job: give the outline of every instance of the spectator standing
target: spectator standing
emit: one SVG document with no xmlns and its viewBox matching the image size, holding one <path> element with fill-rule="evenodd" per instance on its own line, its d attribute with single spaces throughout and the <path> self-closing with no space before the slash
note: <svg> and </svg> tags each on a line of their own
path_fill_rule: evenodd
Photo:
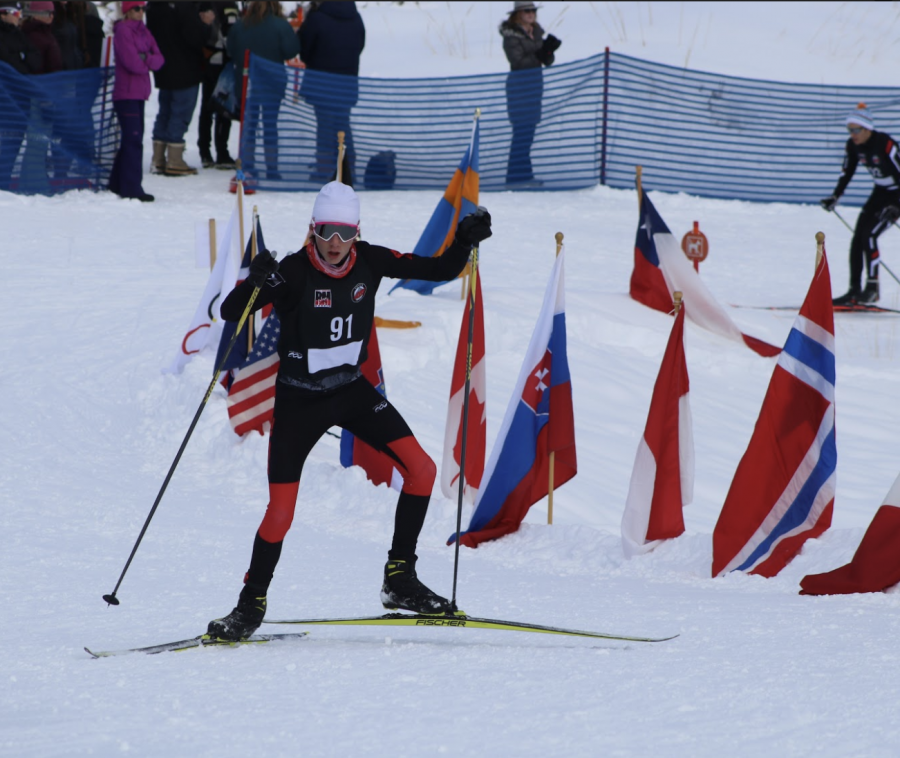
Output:
<svg viewBox="0 0 900 758">
<path fill-rule="evenodd" d="M 85 66 L 93 68 L 100 67 L 104 37 L 103 22 L 94 2 L 86 1 L 80 4 L 84 6 Z"/>
<path fill-rule="evenodd" d="M 155 198 L 142 189 L 144 117 L 145 104 L 151 93 L 150 71 L 160 69 L 165 61 L 152 34 L 143 23 L 146 2 L 122 2 L 124 18 L 116 23 L 114 31 L 115 66 L 115 80 L 113 100 L 121 131 L 120 145 L 114 161 L 109 183 L 110 190 L 124 198 L 135 198 L 143 202 L 152 202 Z"/>
<path fill-rule="evenodd" d="M 851 305 L 857 303 L 875 303 L 880 297 L 878 280 L 879 256 L 877 241 L 880 234 L 900 218 L 900 155 L 896 142 L 887 134 L 875 130 L 873 117 L 865 105 L 861 104 L 845 118 L 849 136 L 846 145 L 842 172 L 832 195 L 820 201 L 825 210 L 833 211 L 860 163 L 864 165 L 874 180 L 874 187 L 858 216 L 849 252 L 850 280 L 848 292 L 832 301 L 836 305 Z M 867 280 L 865 289 L 860 288 L 864 262 Z"/>
<path fill-rule="evenodd" d="M 201 102 L 198 129 L 198 144 L 203 168 L 234 169 L 235 163 L 228 150 L 228 143 L 231 127 L 231 120 L 215 108 L 212 101 L 212 96 L 220 75 L 228 61 L 226 49 L 226 39 L 232 25 L 237 22 L 239 13 L 236 2 L 214 2 L 201 4 L 203 9 L 210 8 L 215 12 L 210 37 L 204 50 L 206 59 L 203 71 Z M 211 143 L 215 143 L 216 159 L 212 158 Z"/>
<path fill-rule="evenodd" d="M 30 102 L 27 96 L 16 90 L 11 89 L 0 94 L 0 184 L 0 190 L 10 190 L 13 170 L 24 136 L 30 109 Z M 41 55 L 19 27 L 22 21 L 21 3 L 16 2 L 0 3 L 0 61 L 9 65 L 19 73 L 26 75 L 37 72 L 41 65 Z"/>
<path fill-rule="evenodd" d="M 47 163 L 48 153 L 53 127 L 55 104 L 50 98 L 33 97 L 31 101 L 19 186 L 20 191 L 27 194 L 51 194 Z M 51 29 L 54 13 L 53 2 L 35 0 L 28 4 L 22 29 L 32 44 L 40 52 L 41 62 L 36 74 L 46 74 L 55 73 L 62 70 L 62 57 L 60 47 Z"/>
<path fill-rule="evenodd" d="M 255 148 L 258 125 L 262 122 L 264 152 L 267 179 L 277 181 L 281 179 L 278 166 L 278 139 L 277 120 L 287 81 L 287 75 L 283 68 L 284 62 L 296 56 L 300 51 L 299 40 L 284 15 L 280 3 L 263 0 L 254 0 L 247 5 L 244 16 L 229 31 L 227 42 L 227 51 L 235 69 L 235 84 L 240 87 L 245 51 L 249 50 L 252 55 L 280 64 L 282 68 L 273 76 L 269 76 L 253 82 L 254 91 L 260 95 L 261 106 L 255 112 L 245 109 L 241 153 L 243 170 L 250 176 L 255 169 Z"/>
<path fill-rule="evenodd" d="M 63 69 L 63 63 L 61 49 L 51 27 L 55 11 L 53 2 L 33 1 L 29 3 L 25 21 L 22 27 L 23 31 L 41 55 L 41 61 L 40 70 L 33 73 L 41 74 L 54 73 Z"/>
<path fill-rule="evenodd" d="M 303 95 L 315 110 L 317 122 L 316 141 L 316 161 L 311 180 L 319 184 L 326 182 L 336 174 L 338 145 L 336 132 L 343 131 L 345 135 L 345 160 L 342 170 L 342 180 L 351 186 L 355 160 L 355 152 L 350 124 L 350 114 L 358 99 L 358 81 L 360 58 L 365 45 L 365 27 L 355 2 L 324 1 L 311 3 L 307 14 L 298 32 L 301 46 L 301 59 L 306 66 Z M 316 82 L 316 74 L 310 75 L 310 71 L 344 75 L 354 78 L 344 86 Z"/>
<path fill-rule="evenodd" d="M 61 53 L 63 70 L 78 70 L 85 67 L 85 58 L 86 38 L 84 24 L 84 16 L 85 10 L 82 2 L 53 2 L 54 13 L 51 29 L 59 45 Z"/>
<path fill-rule="evenodd" d="M 561 43 L 555 36 L 549 35 L 544 39 L 544 30 L 537 22 L 537 6 L 530 2 L 516 2 L 508 18 L 498 27 L 503 40 L 503 48 L 511 69 L 507 78 L 506 87 L 508 116 L 512 126 L 512 132 L 507 171 L 507 185 L 513 188 L 542 186 L 542 182 L 535 179 L 530 153 L 537 126 L 541 119 L 543 87 L 542 66 L 551 66 L 555 59 L 554 53 Z"/>
<path fill-rule="evenodd" d="M 184 162 L 185 137 L 196 106 L 203 73 L 204 57 L 203 50 L 209 36 L 214 15 L 212 10 L 201 11 L 198 2 L 167 2 L 153 1 L 147 5 L 147 26 L 157 43 L 166 63 L 153 75 L 159 93 L 159 108 L 153 130 L 153 145 L 152 170 L 170 176 L 180 176 L 198 173 L 196 169 Z"/>
</svg>

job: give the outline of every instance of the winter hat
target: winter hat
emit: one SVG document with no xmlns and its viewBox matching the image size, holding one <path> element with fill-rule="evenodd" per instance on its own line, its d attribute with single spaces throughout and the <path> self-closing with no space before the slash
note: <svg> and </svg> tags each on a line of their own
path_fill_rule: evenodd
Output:
<svg viewBox="0 0 900 758">
<path fill-rule="evenodd" d="M 29 15 L 33 15 L 43 13 L 54 13 L 54 6 L 53 2 L 41 1 L 34 0 L 28 4 L 26 13 Z"/>
<path fill-rule="evenodd" d="M 536 11 L 542 6 L 537 6 L 532 2 L 523 1 L 515 0 L 513 10 L 509 11 L 508 15 L 512 15 L 520 11 Z"/>
<path fill-rule="evenodd" d="M 21 4 L 18 2 L 0 2 L 0 13 L 7 13 L 15 15 L 21 15 Z"/>
<path fill-rule="evenodd" d="M 874 130 L 874 120 L 865 103 L 859 103 L 856 109 L 847 116 L 845 124 L 857 124 L 869 130 Z"/>
<path fill-rule="evenodd" d="M 146 2 L 131 1 L 133 2 L 122 2 L 122 13 L 125 14 L 129 11 L 135 8 L 142 8 L 146 6 Z"/>
<path fill-rule="evenodd" d="M 332 181 L 324 186 L 317 195 L 314 205 L 312 219 L 314 223 L 332 222 L 353 225 L 358 225 L 360 220 L 360 203 L 357 195 L 351 187 L 338 181 Z"/>
</svg>

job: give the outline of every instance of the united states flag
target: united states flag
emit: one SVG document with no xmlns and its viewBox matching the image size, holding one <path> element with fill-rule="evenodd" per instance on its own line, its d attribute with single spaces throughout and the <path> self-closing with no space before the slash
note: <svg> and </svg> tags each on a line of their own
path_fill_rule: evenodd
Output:
<svg viewBox="0 0 900 758">
<path fill-rule="evenodd" d="M 270 430 L 274 405 L 275 385 L 279 364 L 279 356 L 277 350 L 280 332 L 280 322 L 276 313 L 272 312 L 255 341 L 248 358 L 238 371 L 229 391 L 227 400 L 228 412 L 233 429 L 237 434 L 242 436 L 250 431 L 255 430 L 262 434 Z"/>
</svg>

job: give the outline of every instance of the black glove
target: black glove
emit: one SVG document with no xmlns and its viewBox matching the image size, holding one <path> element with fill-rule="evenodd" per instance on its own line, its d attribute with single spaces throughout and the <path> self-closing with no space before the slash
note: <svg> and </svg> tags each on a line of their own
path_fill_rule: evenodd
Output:
<svg viewBox="0 0 900 758">
<path fill-rule="evenodd" d="M 551 34 L 544 39 L 541 50 L 549 55 L 556 51 L 561 46 L 561 40 Z"/>
<path fill-rule="evenodd" d="M 468 215 L 459 222 L 455 236 L 455 241 L 470 247 L 475 246 L 492 235 L 491 226 L 491 217 L 486 208 L 479 206 L 475 212 Z"/>
<path fill-rule="evenodd" d="M 276 273 L 279 266 L 278 262 L 272 254 L 267 250 L 263 250 L 257 254 L 250 265 L 247 280 L 251 282 L 255 287 L 262 287 L 271 274 Z"/>
<path fill-rule="evenodd" d="M 900 218 L 900 205 L 892 204 L 883 208 L 879 217 L 880 221 L 886 222 L 892 224 Z"/>
<path fill-rule="evenodd" d="M 820 204 L 825 210 L 829 212 L 833 211 L 837 204 L 840 197 L 836 195 L 832 195 L 828 197 L 820 200 Z"/>
</svg>

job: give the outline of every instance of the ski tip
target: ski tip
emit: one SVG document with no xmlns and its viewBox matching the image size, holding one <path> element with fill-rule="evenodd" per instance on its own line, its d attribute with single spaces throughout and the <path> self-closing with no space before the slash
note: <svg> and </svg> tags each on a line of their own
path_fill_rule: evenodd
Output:
<svg viewBox="0 0 900 758">
<path fill-rule="evenodd" d="M 92 658 L 97 659 L 102 657 L 85 646 L 84 649 Z"/>
</svg>

